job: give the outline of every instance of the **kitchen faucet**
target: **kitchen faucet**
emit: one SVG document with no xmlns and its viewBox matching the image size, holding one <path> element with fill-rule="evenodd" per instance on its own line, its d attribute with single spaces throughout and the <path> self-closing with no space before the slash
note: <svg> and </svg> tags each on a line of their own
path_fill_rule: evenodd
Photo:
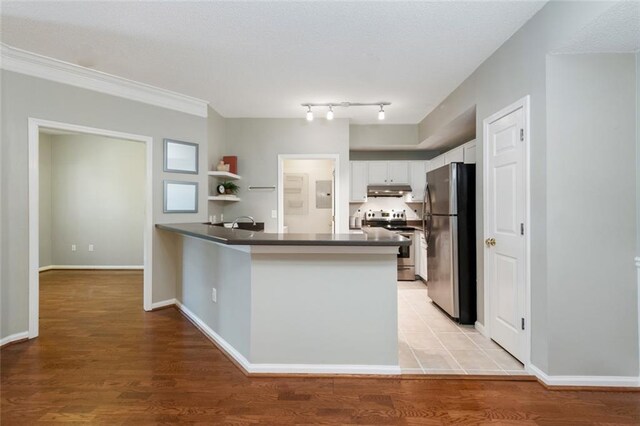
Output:
<svg viewBox="0 0 640 426">
<path fill-rule="evenodd" d="M 237 224 L 240 219 L 248 219 L 252 221 L 253 225 L 256 225 L 256 222 L 254 218 L 250 216 L 238 216 L 233 222 L 231 228 L 232 229 L 237 227 Z"/>
</svg>

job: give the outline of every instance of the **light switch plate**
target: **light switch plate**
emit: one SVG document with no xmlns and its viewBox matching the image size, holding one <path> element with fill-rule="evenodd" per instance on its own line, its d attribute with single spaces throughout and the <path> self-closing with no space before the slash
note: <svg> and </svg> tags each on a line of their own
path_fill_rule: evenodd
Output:
<svg viewBox="0 0 640 426">
<path fill-rule="evenodd" d="M 89 252 L 93 252 L 94 250 L 94 246 L 93 244 L 89 244 L 88 249 Z"/>
<path fill-rule="evenodd" d="M 212 295 L 211 293 L 212 302 L 217 302 L 217 292 L 216 288 L 212 288 Z"/>
<path fill-rule="evenodd" d="M 77 247 L 76 248 L 76 244 L 72 244 L 71 247 L 71 251 L 76 251 Z"/>
<path fill-rule="evenodd" d="M 276 217 L 277 219 L 277 210 L 272 210 L 271 213 L 271 217 L 275 219 Z"/>
</svg>

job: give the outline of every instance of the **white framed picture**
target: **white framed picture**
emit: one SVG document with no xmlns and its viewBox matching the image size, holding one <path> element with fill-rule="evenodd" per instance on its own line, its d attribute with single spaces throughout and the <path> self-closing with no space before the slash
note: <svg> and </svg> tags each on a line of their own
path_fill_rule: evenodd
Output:
<svg viewBox="0 0 640 426">
<path fill-rule="evenodd" d="M 194 143 L 180 141 L 169 139 L 164 139 L 164 171 L 176 173 L 198 174 L 198 152 L 199 148 L 198 144 Z"/>
<path fill-rule="evenodd" d="M 198 182 L 189 182 L 164 180 L 164 213 L 197 213 L 198 209 Z"/>
</svg>

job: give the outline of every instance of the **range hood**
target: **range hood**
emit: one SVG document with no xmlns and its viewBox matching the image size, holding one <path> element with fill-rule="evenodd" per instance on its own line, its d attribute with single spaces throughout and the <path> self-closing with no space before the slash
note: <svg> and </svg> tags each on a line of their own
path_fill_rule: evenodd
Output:
<svg viewBox="0 0 640 426">
<path fill-rule="evenodd" d="M 405 194 L 413 192 L 411 186 L 407 184 L 394 184 L 390 185 L 367 185 L 367 197 L 403 197 Z"/>
</svg>

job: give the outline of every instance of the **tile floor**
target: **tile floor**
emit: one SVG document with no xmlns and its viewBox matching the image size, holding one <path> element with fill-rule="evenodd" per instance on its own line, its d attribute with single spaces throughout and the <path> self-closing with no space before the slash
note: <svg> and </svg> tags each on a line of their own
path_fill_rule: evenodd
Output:
<svg viewBox="0 0 640 426">
<path fill-rule="evenodd" d="M 403 374 L 460 374 L 519 375 L 526 374 L 522 364 L 494 342 L 480 334 L 474 327 L 456 324 L 428 299 L 426 285 L 420 281 L 409 282 L 401 281 L 398 285 L 399 340 L 399 362 Z"/>
</svg>

